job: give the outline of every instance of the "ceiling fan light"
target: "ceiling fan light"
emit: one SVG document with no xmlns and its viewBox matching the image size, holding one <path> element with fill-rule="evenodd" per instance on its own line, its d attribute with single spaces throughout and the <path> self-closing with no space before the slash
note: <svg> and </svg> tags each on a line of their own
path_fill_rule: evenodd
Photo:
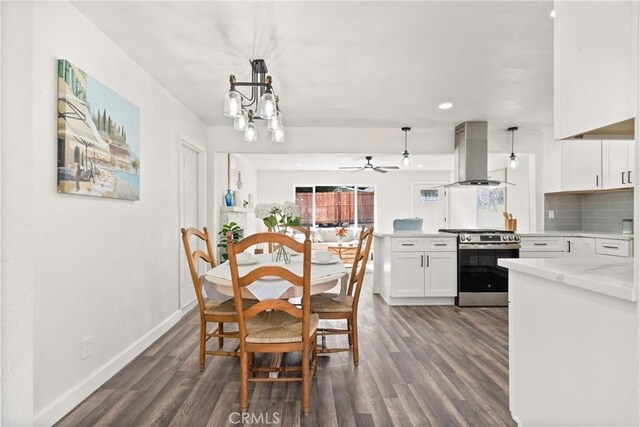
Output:
<svg viewBox="0 0 640 427">
<path fill-rule="evenodd" d="M 237 116 L 234 120 L 234 130 L 239 131 L 244 131 L 247 129 L 248 123 L 248 115 L 246 110 L 242 108 L 241 113 L 241 114 Z"/>
<path fill-rule="evenodd" d="M 244 132 L 244 141 L 249 142 L 257 142 L 258 138 L 257 137 L 257 130 L 253 121 L 249 121 L 247 128 Z"/>
<path fill-rule="evenodd" d="M 284 131 L 281 127 L 273 130 L 271 140 L 273 142 L 284 142 Z"/>
<path fill-rule="evenodd" d="M 234 118 L 241 115 L 242 109 L 242 103 L 241 96 L 238 92 L 234 90 L 230 90 L 225 97 L 224 110 L 224 116 Z"/>
<path fill-rule="evenodd" d="M 276 103 L 274 95 L 270 92 L 265 92 L 260 99 L 258 112 L 258 116 L 264 119 L 268 120 L 272 118 L 276 113 Z"/>
</svg>

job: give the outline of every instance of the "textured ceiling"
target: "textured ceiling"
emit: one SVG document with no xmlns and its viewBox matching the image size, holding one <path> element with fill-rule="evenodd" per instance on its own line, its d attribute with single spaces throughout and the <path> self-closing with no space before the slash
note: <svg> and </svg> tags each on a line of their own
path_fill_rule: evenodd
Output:
<svg viewBox="0 0 640 427">
<path fill-rule="evenodd" d="M 223 98 L 228 86 L 228 74 L 235 74 L 240 81 L 249 79 L 249 58 L 265 58 L 280 98 L 286 126 L 331 127 L 399 127 L 403 125 L 425 128 L 448 127 L 465 120 L 487 120 L 493 128 L 514 125 L 539 129 L 552 123 L 552 21 L 549 17 L 552 2 L 503 2 L 499 1 L 441 2 L 152 2 L 74 2 L 75 6 L 182 102 L 209 125 L 229 125 L 229 120 L 222 115 Z M 445 101 L 451 101 L 455 107 L 447 111 L 438 110 L 437 105 Z"/>
</svg>

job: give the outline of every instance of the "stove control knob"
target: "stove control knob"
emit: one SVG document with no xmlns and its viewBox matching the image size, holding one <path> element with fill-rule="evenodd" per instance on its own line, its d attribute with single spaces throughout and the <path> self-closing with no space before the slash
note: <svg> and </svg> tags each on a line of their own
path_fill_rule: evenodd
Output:
<svg viewBox="0 0 640 427">
<path fill-rule="evenodd" d="M 510 235 L 509 238 L 510 241 L 513 241 L 514 239 L 513 235 Z"/>
<path fill-rule="evenodd" d="M 464 241 L 468 241 L 470 240 L 470 236 L 468 235 L 462 235 L 461 237 L 461 241 L 464 242 Z"/>
<path fill-rule="evenodd" d="M 506 235 L 502 235 L 502 240 L 505 241 L 507 240 L 507 236 Z"/>
<path fill-rule="evenodd" d="M 520 236 L 516 234 L 515 236 L 514 234 L 514 239 L 515 241 L 519 241 L 520 240 Z"/>
</svg>

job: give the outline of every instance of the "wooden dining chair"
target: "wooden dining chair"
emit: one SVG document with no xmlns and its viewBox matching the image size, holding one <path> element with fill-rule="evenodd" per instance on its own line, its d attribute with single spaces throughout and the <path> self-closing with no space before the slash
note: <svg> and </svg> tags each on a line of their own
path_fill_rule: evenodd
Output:
<svg viewBox="0 0 640 427">
<path fill-rule="evenodd" d="M 201 371 L 205 366 L 205 355 L 239 356 L 238 351 L 223 351 L 224 338 L 239 338 L 238 332 L 224 332 L 224 323 L 237 323 L 237 314 L 233 299 L 219 304 L 209 300 L 205 300 L 202 291 L 202 278 L 198 273 L 197 264 L 199 260 L 205 261 L 213 269 L 216 265 L 210 234 L 205 226 L 202 231 L 194 228 L 181 228 L 182 239 L 198 304 L 200 323 L 199 350 L 199 362 Z M 206 253 L 199 249 L 192 250 L 190 239 L 194 236 L 205 244 L 207 252 Z M 207 341 L 214 337 L 218 338 L 218 350 L 206 350 Z M 207 331 L 209 323 L 217 323 L 217 327 L 211 332 Z"/>
<path fill-rule="evenodd" d="M 274 232 L 259 233 L 249 236 L 235 244 L 229 238 L 227 246 L 240 334 L 241 385 L 240 390 L 241 412 L 248 412 L 248 382 L 283 381 L 302 381 L 303 414 L 308 415 L 310 411 L 310 382 L 316 371 L 317 341 L 316 331 L 320 317 L 310 312 L 311 243 L 308 230 L 303 244 L 288 236 Z M 257 267 L 243 277 L 239 275 L 236 254 L 258 243 L 270 243 L 283 245 L 296 252 L 303 253 L 301 277 L 286 268 L 272 265 Z M 302 289 L 302 302 L 299 308 L 286 300 L 271 299 L 258 302 L 247 308 L 243 306 L 243 288 L 266 276 L 276 276 Z M 287 352 L 302 352 L 301 367 L 259 367 L 255 365 L 254 353 L 284 353 Z M 301 376 L 272 378 L 256 376 L 261 372 L 274 372 L 285 373 L 301 371 Z M 254 374 L 250 378 L 249 371 Z"/>
<path fill-rule="evenodd" d="M 319 315 L 321 320 L 347 320 L 347 329 L 331 328 L 319 328 L 318 333 L 321 337 L 322 343 L 318 353 L 331 353 L 351 351 L 354 365 L 358 367 L 359 361 L 358 332 L 358 306 L 373 237 L 373 227 L 367 229 L 363 226 L 359 238 L 355 256 L 348 282 L 345 300 L 341 302 L 333 300 L 339 295 L 332 293 L 324 293 L 311 296 L 311 310 Z M 326 337 L 330 335 L 347 335 L 349 347 L 341 348 L 326 348 Z"/>
</svg>

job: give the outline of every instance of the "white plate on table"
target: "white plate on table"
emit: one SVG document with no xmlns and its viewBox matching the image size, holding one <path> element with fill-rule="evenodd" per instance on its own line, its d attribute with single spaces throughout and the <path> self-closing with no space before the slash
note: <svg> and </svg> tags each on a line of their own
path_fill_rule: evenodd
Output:
<svg viewBox="0 0 640 427">
<path fill-rule="evenodd" d="M 326 261 L 322 261 L 317 259 L 312 258 L 311 263 L 313 264 L 322 265 L 326 265 L 335 264 L 341 261 L 339 260 L 341 259 L 334 258 Z"/>
<path fill-rule="evenodd" d="M 247 266 L 257 264 L 259 261 L 259 259 L 255 258 L 251 258 L 251 259 L 243 261 L 237 260 L 238 267 L 239 266 Z"/>
</svg>

